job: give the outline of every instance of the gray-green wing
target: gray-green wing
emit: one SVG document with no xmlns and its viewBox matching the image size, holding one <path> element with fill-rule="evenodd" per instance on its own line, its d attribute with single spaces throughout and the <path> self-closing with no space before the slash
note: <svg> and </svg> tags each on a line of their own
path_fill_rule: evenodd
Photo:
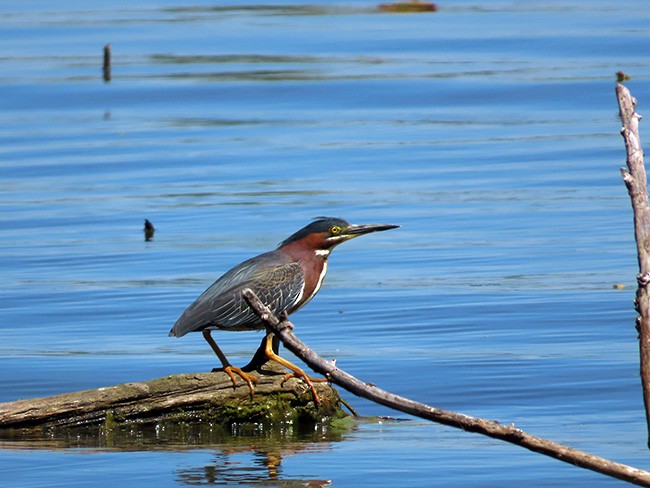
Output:
<svg viewBox="0 0 650 488">
<path fill-rule="evenodd" d="M 264 327 L 257 316 L 252 312 L 242 295 L 243 288 L 251 288 L 266 305 L 276 314 L 285 311 L 290 311 L 300 298 L 304 285 L 304 276 L 300 265 L 279 251 L 271 251 L 244 262 L 229 271 L 212 284 L 208 289 L 187 308 L 176 322 L 170 332 L 170 336 L 180 337 L 189 332 L 198 331 L 208 328 L 236 330 L 254 329 Z"/>
</svg>

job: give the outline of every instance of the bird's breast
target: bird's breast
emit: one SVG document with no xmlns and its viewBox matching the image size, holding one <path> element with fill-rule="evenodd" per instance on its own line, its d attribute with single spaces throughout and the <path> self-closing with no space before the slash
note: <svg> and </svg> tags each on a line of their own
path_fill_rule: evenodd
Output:
<svg viewBox="0 0 650 488">
<path fill-rule="evenodd" d="M 326 259 L 319 259 L 317 263 L 310 263 L 311 271 L 305 274 L 310 279 L 306 279 L 301 298 L 299 301 L 299 308 L 311 300 L 319 290 L 326 275 L 328 263 Z"/>
<path fill-rule="evenodd" d="M 290 245 L 281 250 L 289 255 L 295 262 L 299 263 L 304 275 L 304 285 L 302 291 L 291 312 L 294 312 L 310 301 L 319 290 L 326 275 L 328 262 L 327 259 L 329 252 L 325 251 L 308 251 L 294 247 Z"/>
</svg>

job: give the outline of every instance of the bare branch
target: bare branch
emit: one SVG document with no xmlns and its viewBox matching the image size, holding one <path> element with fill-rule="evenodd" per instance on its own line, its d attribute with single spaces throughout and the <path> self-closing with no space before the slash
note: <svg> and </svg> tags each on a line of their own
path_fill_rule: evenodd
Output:
<svg viewBox="0 0 650 488">
<path fill-rule="evenodd" d="M 616 90 L 621 120 L 623 124 L 621 132 L 624 139 L 627 155 L 627 169 L 621 168 L 622 177 L 631 199 L 634 217 L 635 238 L 637 245 L 639 272 L 637 279 L 638 285 L 635 303 L 639 315 L 636 321 L 640 344 L 640 374 L 642 382 L 644 403 L 646 412 L 646 422 L 650 440 L 650 294 L 648 288 L 650 281 L 650 207 L 648 202 L 647 179 L 639 133 L 639 122 L 641 118 L 635 111 L 636 101 L 625 86 L 618 84 Z"/>
<path fill-rule="evenodd" d="M 530 435 L 512 425 L 505 425 L 495 422 L 429 406 L 388 392 L 368 383 L 363 382 L 339 368 L 331 361 L 324 360 L 293 334 L 293 324 L 286 319 L 281 321 L 259 300 L 252 290 L 246 289 L 243 294 L 251 307 L 265 323 L 268 328 L 273 331 L 286 347 L 314 370 L 326 376 L 329 380 L 354 394 L 368 399 L 374 402 L 405 413 L 470 432 L 474 432 L 511 443 L 556 459 L 574 465 L 642 486 L 650 486 L 650 472 L 615 462 L 538 437 Z"/>
</svg>

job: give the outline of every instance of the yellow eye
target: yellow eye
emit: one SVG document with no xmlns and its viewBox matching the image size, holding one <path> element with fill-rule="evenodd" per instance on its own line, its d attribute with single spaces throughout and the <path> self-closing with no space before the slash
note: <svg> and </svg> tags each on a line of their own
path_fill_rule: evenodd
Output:
<svg viewBox="0 0 650 488">
<path fill-rule="evenodd" d="M 341 227 L 335 225 L 330 228 L 330 234 L 333 235 L 337 235 L 342 231 Z"/>
</svg>

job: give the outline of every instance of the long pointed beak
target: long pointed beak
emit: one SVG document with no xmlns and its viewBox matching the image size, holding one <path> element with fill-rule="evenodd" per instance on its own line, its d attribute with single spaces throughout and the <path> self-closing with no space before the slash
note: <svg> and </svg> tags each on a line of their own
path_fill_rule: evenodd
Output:
<svg viewBox="0 0 650 488">
<path fill-rule="evenodd" d="M 351 238 L 370 233 L 375 232 L 383 231 L 392 229 L 400 227 L 399 225 L 385 224 L 361 224 L 357 225 L 353 224 L 345 229 L 344 234 Z"/>
</svg>

